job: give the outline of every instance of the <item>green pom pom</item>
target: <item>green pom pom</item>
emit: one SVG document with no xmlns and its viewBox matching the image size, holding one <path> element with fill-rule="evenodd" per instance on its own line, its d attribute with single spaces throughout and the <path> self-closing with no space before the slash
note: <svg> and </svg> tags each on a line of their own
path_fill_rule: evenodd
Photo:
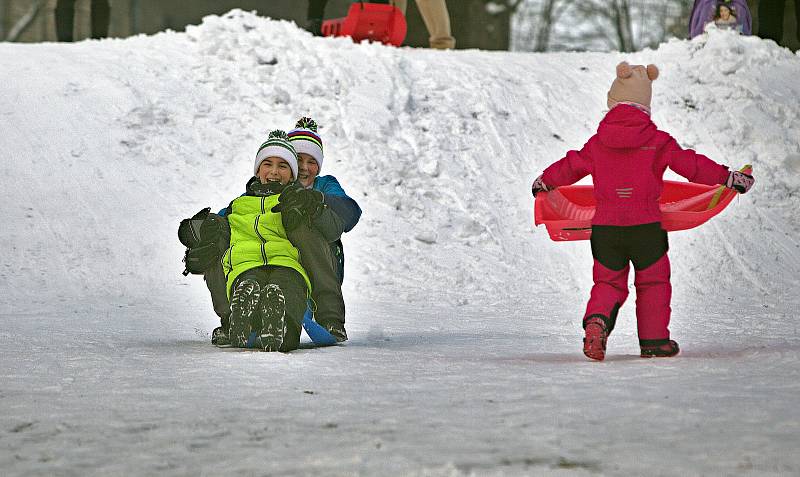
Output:
<svg viewBox="0 0 800 477">
<path fill-rule="evenodd" d="M 316 133 L 318 128 L 317 124 L 312 118 L 306 117 L 302 117 L 296 123 L 295 127 L 299 129 L 307 129 L 312 131 Z"/>
<path fill-rule="evenodd" d="M 288 137 L 286 132 L 282 130 L 274 130 L 269 133 L 268 139 L 277 138 L 281 139 L 288 140 Z"/>
</svg>

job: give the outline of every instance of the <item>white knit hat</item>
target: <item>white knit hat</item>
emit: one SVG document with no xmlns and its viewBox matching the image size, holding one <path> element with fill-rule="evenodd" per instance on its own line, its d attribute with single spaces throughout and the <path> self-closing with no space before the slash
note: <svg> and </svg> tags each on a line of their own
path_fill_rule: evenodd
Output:
<svg viewBox="0 0 800 477">
<path fill-rule="evenodd" d="M 288 133 L 288 139 L 294 147 L 297 153 L 303 153 L 311 155 L 316 161 L 321 171 L 324 156 L 322 141 L 317 132 L 318 127 L 316 123 L 312 118 L 304 117 L 297 121 L 295 128 Z"/>
<path fill-rule="evenodd" d="M 254 175 L 258 175 L 258 170 L 263 160 L 269 157 L 277 157 L 286 161 L 290 166 L 292 173 L 292 179 L 296 180 L 298 176 L 298 166 L 297 153 L 295 149 L 288 139 L 285 131 L 279 130 L 270 131 L 267 141 L 262 144 L 259 148 L 256 155 L 254 169 Z"/>
</svg>

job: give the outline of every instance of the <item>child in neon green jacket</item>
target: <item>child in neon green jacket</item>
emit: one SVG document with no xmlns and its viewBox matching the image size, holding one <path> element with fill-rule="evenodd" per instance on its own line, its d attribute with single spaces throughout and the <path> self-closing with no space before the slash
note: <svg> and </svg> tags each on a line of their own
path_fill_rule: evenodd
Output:
<svg viewBox="0 0 800 477">
<path fill-rule="evenodd" d="M 246 194 L 231 201 L 226 213 L 231 233 L 230 246 L 222 258 L 231 310 L 229 330 L 231 346 L 260 349 L 266 351 L 291 351 L 299 346 L 301 326 L 311 286 L 308 276 L 300 263 L 297 248 L 289 241 L 285 224 L 293 217 L 302 220 L 296 213 L 299 209 L 279 206 L 280 194 L 298 177 L 297 154 L 283 131 L 273 131 L 257 152 L 254 168 L 254 177 L 248 182 Z"/>
</svg>

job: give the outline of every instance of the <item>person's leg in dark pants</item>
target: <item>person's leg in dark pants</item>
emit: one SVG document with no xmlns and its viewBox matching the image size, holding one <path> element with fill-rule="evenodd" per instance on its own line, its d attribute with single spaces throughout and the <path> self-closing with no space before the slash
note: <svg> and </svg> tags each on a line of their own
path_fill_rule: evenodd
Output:
<svg viewBox="0 0 800 477">
<path fill-rule="evenodd" d="M 773 40 L 777 43 L 781 42 L 783 35 L 783 29 L 785 6 L 785 0 L 761 0 L 758 9 L 759 24 L 758 33 L 759 37 Z"/>
<path fill-rule="evenodd" d="M 75 9 L 75 0 L 58 0 L 55 10 L 55 18 L 57 38 L 59 42 L 73 42 L 73 36 Z"/>
<path fill-rule="evenodd" d="M 210 293 L 214 310 L 221 322 L 221 326 L 212 331 L 212 343 L 218 345 L 225 345 L 229 344 L 228 334 L 231 311 L 230 304 L 227 292 L 227 278 L 225 275 L 221 261 L 217 260 L 211 268 L 205 271 L 203 275 L 205 283 Z M 218 245 L 219 255 L 220 257 L 224 255 L 230 245 L 230 232 L 229 227 L 225 226 L 222 230 Z M 217 219 L 227 223 L 227 219 L 215 214 L 209 214 Z"/>
<path fill-rule="evenodd" d="M 342 341 L 347 339 L 345 328 L 345 306 L 338 274 L 336 260 L 331 251 L 330 245 L 320 233 L 304 224 L 288 233 L 289 239 L 299 252 L 301 264 L 309 276 L 312 286 L 312 298 L 316 305 L 316 310 L 314 314 L 315 321 L 329 331 L 337 340 Z"/>
<path fill-rule="evenodd" d="M 299 347 L 303 316 L 306 308 L 307 287 L 302 275 L 292 268 L 278 266 L 261 266 L 244 272 L 238 277 L 232 287 L 231 302 L 232 309 L 230 330 L 231 344 L 235 347 L 243 347 L 268 351 L 292 351 Z"/>
<path fill-rule="evenodd" d="M 795 16 L 795 23 L 796 37 L 798 42 L 800 42 L 800 0 L 795 0 L 794 6 Z"/>
<path fill-rule="evenodd" d="M 307 288 L 303 277 L 293 269 L 285 267 L 267 267 L 268 274 L 261 298 L 262 331 L 271 323 L 279 322 L 284 325 L 282 343 L 277 351 L 285 352 L 294 350 L 299 347 L 303 318 L 306 308 Z M 274 296 L 270 296 L 271 290 L 283 297 L 283 319 L 280 321 L 280 306 Z"/>
<path fill-rule="evenodd" d="M 220 319 L 220 327 L 216 328 L 212 331 L 212 343 L 216 345 L 227 345 L 229 342 L 227 334 L 231 312 L 230 303 L 227 294 L 227 282 L 221 262 L 218 262 L 204 273 L 204 280 L 210 293 L 214 310 L 217 315 Z"/>
<path fill-rule="evenodd" d="M 108 34 L 110 15 L 110 6 L 108 0 L 92 0 L 91 5 L 91 23 L 92 29 L 91 38 L 96 39 L 106 38 Z"/>
<path fill-rule="evenodd" d="M 307 24 L 306 29 L 316 36 L 321 36 L 321 28 L 324 15 L 324 11 L 328 0 L 309 0 L 307 14 Z"/>
</svg>

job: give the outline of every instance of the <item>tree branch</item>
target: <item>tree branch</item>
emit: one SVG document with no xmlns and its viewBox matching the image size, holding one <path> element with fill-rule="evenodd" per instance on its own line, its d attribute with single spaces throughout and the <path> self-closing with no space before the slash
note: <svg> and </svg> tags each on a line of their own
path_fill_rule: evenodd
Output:
<svg viewBox="0 0 800 477">
<path fill-rule="evenodd" d="M 46 0 L 36 0 L 34 4 L 30 8 L 22 18 L 16 22 L 9 32 L 6 41 L 13 42 L 29 27 L 38 14 L 45 1 Z"/>
</svg>

